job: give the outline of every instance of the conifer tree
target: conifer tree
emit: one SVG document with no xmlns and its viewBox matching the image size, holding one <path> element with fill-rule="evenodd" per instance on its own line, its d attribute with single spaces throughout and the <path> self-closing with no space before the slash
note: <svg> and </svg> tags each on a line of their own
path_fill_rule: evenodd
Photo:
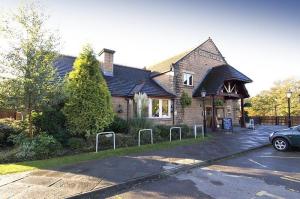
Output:
<svg viewBox="0 0 300 199">
<path fill-rule="evenodd" d="M 67 101 L 64 108 L 64 112 L 66 116 L 68 128 L 71 134 L 81 136 L 88 137 L 102 130 L 112 122 L 114 114 L 112 109 L 111 96 L 104 78 L 101 73 L 98 60 L 97 60 L 91 47 L 86 46 L 75 61 L 73 71 L 70 72 L 66 80 L 66 87 Z"/>
</svg>

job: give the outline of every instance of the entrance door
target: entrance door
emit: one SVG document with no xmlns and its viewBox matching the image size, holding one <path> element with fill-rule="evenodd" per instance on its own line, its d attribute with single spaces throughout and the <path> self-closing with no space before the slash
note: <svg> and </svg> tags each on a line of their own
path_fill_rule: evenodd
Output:
<svg viewBox="0 0 300 199">
<path fill-rule="evenodd" d="M 224 107 L 217 107 L 216 109 L 217 123 L 217 127 L 220 128 L 222 127 L 222 123 L 223 119 L 225 116 L 225 112 Z"/>
<path fill-rule="evenodd" d="M 206 125 L 207 127 L 211 127 L 212 121 L 212 107 L 206 107 Z"/>
</svg>

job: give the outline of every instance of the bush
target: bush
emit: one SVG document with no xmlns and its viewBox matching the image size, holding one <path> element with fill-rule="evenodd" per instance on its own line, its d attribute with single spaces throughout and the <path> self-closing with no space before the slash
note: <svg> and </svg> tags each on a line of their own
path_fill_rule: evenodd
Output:
<svg viewBox="0 0 300 199">
<path fill-rule="evenodd" d="M 163 141 L 169 140 L 170 130 L 170 128 L 173 126 L 161 125 L 156 125 L 154 128 L 154 134 L 156 135 L 156 139 Z M 182 138 L 186 138 L 194 136 L 193 135 L 193 133 L 187 125 L 183 124 L 184 125 L 176 125 L 177 127 L 181 127 L 182 134 Z M 175 133 L 175 131 L 176 131 L 180 131 L 176 129 L 176 130 L 175 129 L 173 134 L 172 132 L 172 139 L 179 139 L 179 133 Z"/>
<path fill-rule="evenodd" d="M 64 115 L 61 110 L 54 109 L 54 108 L 49 107 L 45 109 L 44 109 L 42 113 L 37 113 L 33 114 L 33 123 L 35 127 L 38 132 L 46 132 L 51 135 L 57 140 L 63 144 L 66 144 L 66 142 L 69 136 L 66 129 L 66 120 Z"/>
<path fill-rule="evenodd" d="M 18 152 L 18 148 L 16 147 L 8 147 L 4 148 L 4 149 L 0 151 L 0 162 L 1 164 L 6 163 L 17 162 L 18 160 L 16 156 L 17 152 Z"/>
<path fill-rule="evenodd" d="M 134 118 L 129 121 L 129 133 L 135 137 L 139 136 L 138 135 L 138 131 L 141 129 L 145 129 L 152 128 L 153 126 L 153 122 L 146 118 Z"/>
<path fill-rule="evenodd" d="M 114 121 L 106 128 L 105 127 L 105 131 L 112 131 L 116 133 L 127 134 L 129 130 L 128 122 L 127 121 L 123 119 L 118 117 L 114 117 Z"/>
<path fill-rule="evenodd" d="M 26 137 L 23 133 L 22 133 L 16 136 L 14 136 L 14 141 L 18 146 L 19 144 L 19 149 L 16 155 L 19 161 L 24 160 L 45 159 L 57 155 L 62 148 L 61 144 L 52 136 L 43 132 L 33 138 Z"/>
<path fill-rule="evenodd" d="M 180 99 L 180 102 L 183 109 L 191 105 L 192 101 L 192 98 L 185 92 L 183 92 Z"/>
<path fill-rule="evenodd" d="M 137 141 L 130 135 L 118 134 L 116 134 L 116 147 L 124 147 L 135 146 L 137 145 Z"/>
<path fill-rule="evenodd" d="M 20 134 L 22 132 L 26 130 L 26 126 L 25 122 L 16 120 L 8 119 L 0 119 L 0 146 L 12 146 L 13 144 L 13 143 L 9 138 L 9 136 L 14 135 Z"/>
<path fill-rule="evenodd" d="M 68 145 L 71 149 L 78 150 L 83 149 L 85 147 L 86 143 L 86 141 L 82 138 L 73 137 L 68 140 Z"/>
<path fill-rule="evenodd" d="M 170 138 L 169 137 L 170 126 L 164 125 L 156 125 L 154 128 L 154 133 L 159 135 L 160 136 L 162 140 L 166 140 Z"/>
</svg>

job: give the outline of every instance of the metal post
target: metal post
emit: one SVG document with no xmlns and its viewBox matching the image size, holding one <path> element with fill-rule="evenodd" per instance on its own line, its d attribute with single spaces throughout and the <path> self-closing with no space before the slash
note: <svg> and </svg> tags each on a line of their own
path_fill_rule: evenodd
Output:
<svg viewBox="0 0 300 199">
<path fill-rule="evenodd" d="M 202 125 L 194 125 L 194 136 L 196 140 L 197 136 L 197 127 L 201 127 L 202 131 L 202 137 L 203 139 L 205 135 L 204 132 L 204 126 Z"/>
<path fill-rule="evenodd" d="M 244 104 L 244 100 L 245 99 L 241 98 L 241 127 L 244 128 L 245 128 L 245 119 Z"/>
<path fill-rule="evenodd" d="M 291 120 L 290 107 L 291 109 L 290 104 L 290 98 L 288 98 L 288 126 L 290 129 L 291 125 Z"/>
<path fill-rule="evenodd" d="M 114 142 L 113 140 L 114 151 L 116 147 L 115 144 L 115 133 L 113 133 L 113 138 Z"/>
<path fill-rule="evenodd" d="M 278 125 L 277 116 L 277 105 L 275 103 L 275 125 Z"/>
<path fill-rule="evenodd" d="M 216 123 L 215 118 L 216 120 L 215 115 L 216 115 L 215 112 L 215 97 L 216 96 L 212 95 L 212 131 L 215 132 L 216 130 Z"/>
<path fill-rule="evenodd" d="M 101 133 L 97 133 L 96 136 L 96 152 L 98 152 L 98 150 L 99 140 L 98 142 L 99 135 L 107 135 L 111 134 L 113 138 L 113 145 L 114 151 L 116 147 L 115 142 L 115 133 L 113 132 L 103 132 Z"/>
<path fill-rule="evenodd" d="M 140 131 L 139 129 L 138 136 L 138 146 L 140 146 L 140 138 L 141 132 L 150 131 L 150 133 L 151 139 L 150 137 L 151 141 L 151 144 L 153 144 L 153 134 L 152 129 L 141 129 Z"/>
<path fill-rule="evenodd" d="M 205 98 L 204 97 L 202 98 L 203 104 L 203 124 L 202 129 L 204 133 L 205 136 L 206 134 L 206 117 L 205 102 Z"/>
<path fill-rule="evenodd" d="M 169 138 L 171 143 L 172 139 L 172 130 L 175 129 L 179 129 L 180 137 L 180 141 L 181 139 L 181 127 L 171 127 L 170 130 Z"/>
</svg>

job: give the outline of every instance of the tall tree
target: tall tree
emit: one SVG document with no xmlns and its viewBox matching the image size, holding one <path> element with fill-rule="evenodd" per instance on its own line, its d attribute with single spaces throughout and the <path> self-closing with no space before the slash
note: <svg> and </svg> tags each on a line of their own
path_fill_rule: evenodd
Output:
<svg viewBox="0 0 300 199">
<path fill-rule="evenodd" d="M 32 114 L 34 110 L 38 111 L 45 104 L 49 103 L 49 93 L 53 90 L 55 74 L 55 71 L 52 64 L 57 55 L 57 49 L 59 44 L 59 40 L 53 32 L 47 29 L 45 24 L 48 17 L 46 17 L 38 4 L 31 2 L 31 3 L 20 6 L 16 13 L 8 13 L 2 18 L 0 28 L 0 33 L 6 41 L 7 46 L 5 49 L 1 49 L 1 56 L 0 60 L 2 65 L 12 68 L 17 74 L 17 78 L 2 82 L 0 90 L 1 103 L 25 112 L 28 117 L 29 126 L 28 131 L 30 136 L 33 137 Z"/>
<path fill-rule="evenodd" d="M 84 47 L 82 52 L 75 61 L 73 71 L 69 73 L 66 83 L 67 102 L 65 103 L 64 112 L 66 116 L 69 130 L 73 134 L 88 137 L 102 130 L 112 122 L 114 114 L 113 112 L 110 93 L 100 70 L 99 64 L 90 46 Z"/>
</svg>

